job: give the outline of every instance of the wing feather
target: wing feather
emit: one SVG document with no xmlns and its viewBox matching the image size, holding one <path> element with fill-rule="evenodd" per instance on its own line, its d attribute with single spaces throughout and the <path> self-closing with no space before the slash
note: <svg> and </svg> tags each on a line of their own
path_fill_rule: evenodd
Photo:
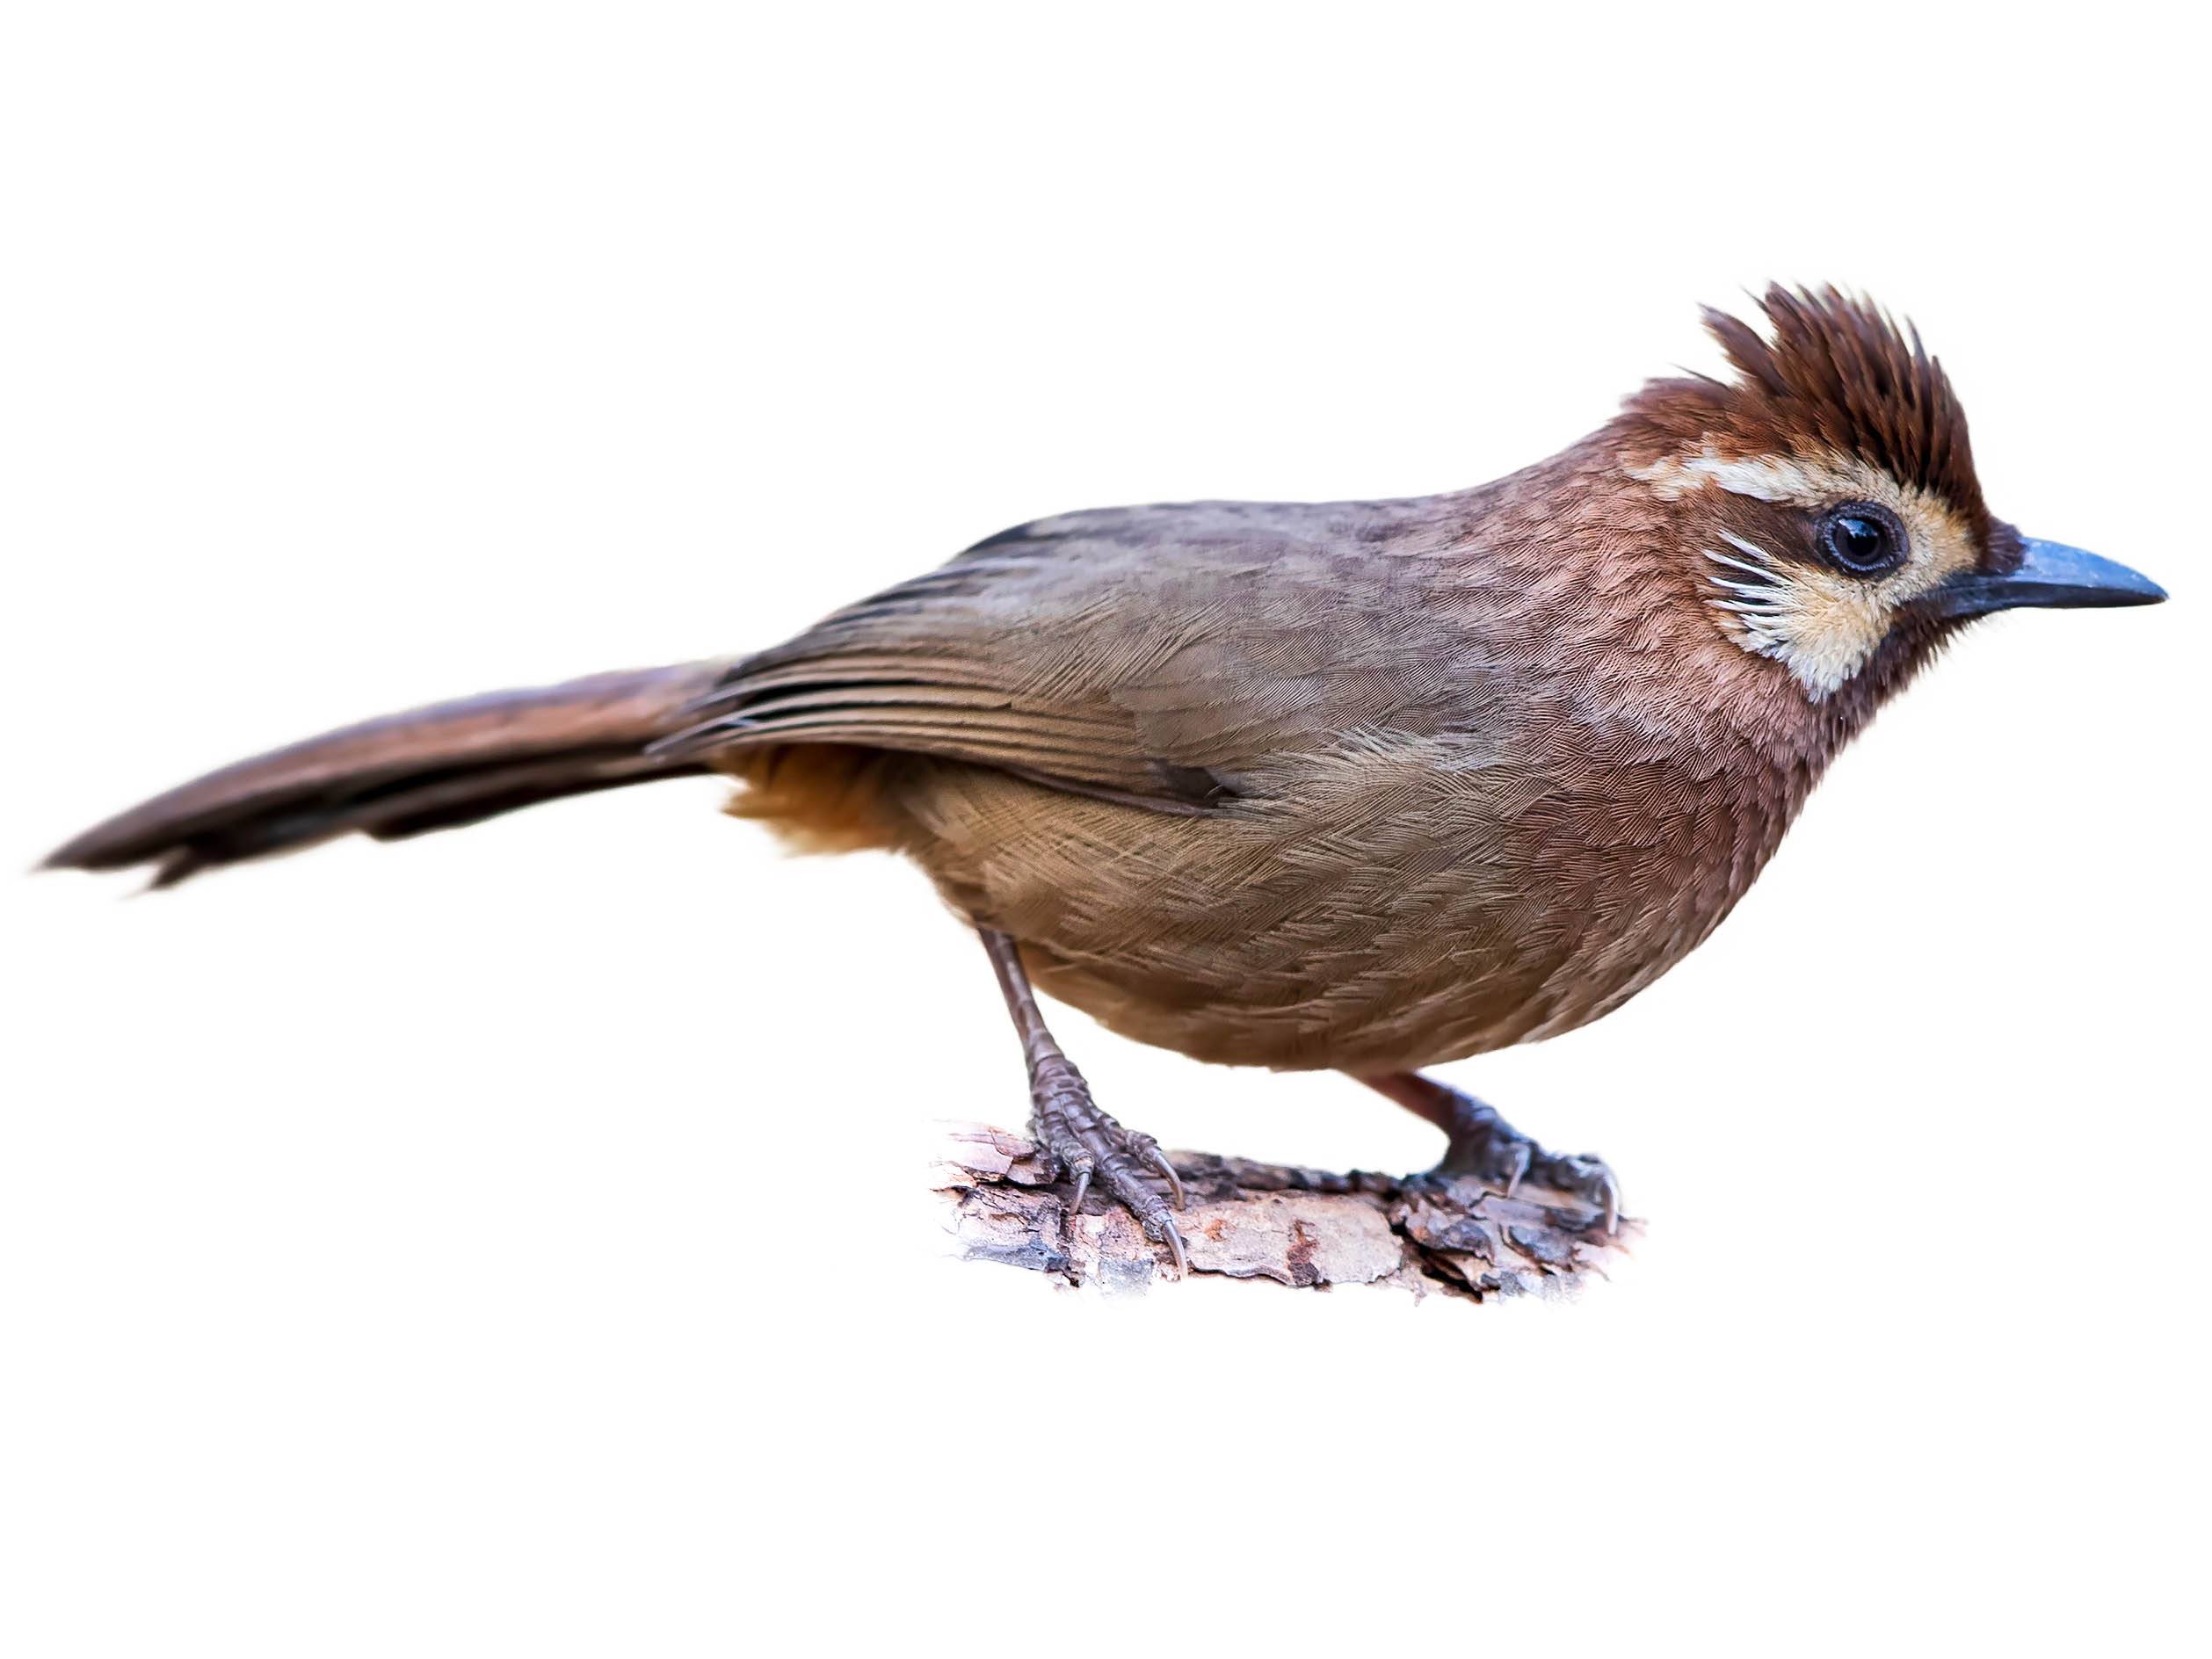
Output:
<svg viewBox="0 0 2212 1659">
<path fill-rule="evenodd" d="M 1218 809 L 1254 791 L 1272 762 L 1376 721 L 1421 730 L 1467 706 L 1436 670 L 1447 627 L 1432 604 L 1433 521 L 1412 521 L 1411 503 L 1282 505 L 1193 503 L 1073 515 L 1005 532 L 940 568 L 840 611 L 785 645 L 738 663 L 688 708 L 693 722 L 655 751 L 682 757 L 790 743 L 839 743 L 922 753 L 990 765 L 1072 790 L 1179 812 Z"/>
</svg>

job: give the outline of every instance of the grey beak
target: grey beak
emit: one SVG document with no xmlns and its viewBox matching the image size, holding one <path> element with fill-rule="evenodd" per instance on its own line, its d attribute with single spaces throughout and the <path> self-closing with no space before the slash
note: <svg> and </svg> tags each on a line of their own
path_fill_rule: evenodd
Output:
<svg viewBox="0 0 2212 1659">
<path fill-rule="evenodd" d="M 1971 572 L 1949 581 L 1925 596 L 1920 605 L 1937 617 L 1968 618 L 2013 607 L 2077 608 L 2158 604 L 2168 597 L 2161 587 L 2129 568 L 2085 551 L 2050 541 L 2026 540 L 2024 558 L 2015 569 L 2001 575 Z"/>
</svg>

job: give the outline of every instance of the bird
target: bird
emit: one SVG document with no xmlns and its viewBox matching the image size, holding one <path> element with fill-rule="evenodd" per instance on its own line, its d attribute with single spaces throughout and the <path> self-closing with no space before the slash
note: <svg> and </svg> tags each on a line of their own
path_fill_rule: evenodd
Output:
<svg viewBox="0 0 2212 1659">
<path fill-rule="evenodd" d="M 1970 621 L 2006 608 L 2137 606 L 2166 598 L 2156 583 L 2107 558 L 2022 534 L 1984 504 L 1960 401 L 1917 330 L 1860 294 L 1772 285 L 1746 317 L 1706 309 L 1725 368 L 1650 380 L 1588 437 L 1489 484 L 1416 498 L 1282 503 L 1208 501 L 1077 511 L 1018 525 L 764 650 L 466 699 L 383 717 L 230 765 L 121 813 L 58 848 L 47 865 L 98 872 L 150 865 L 155 886 L 357 832 L 387 841 L 463 826 L 561 797 L 706 772 L 735 781 L 729 811 L 810 853 L 889 849 L 913 860 L 981 942 L 1023 1052 L 1032 1134 L 1048 1178 L 1126 1210 L 1183 1272 L 1182 1180 L 1157 1141 L 1107 1112 L 1051 1031 L 1040 993 L 1128 1038 L 1220 1065 L 1345 1072 L 1445 1132 L 1435 1178 L 1544 1187 L 1609 1231 L 1619 1225 L 1620 1182 L 1601 1157 L 1555 1153 L 1430 1069 L 1580 1027 L 1621 1006 L 1706 939 L 1758 877 L 1833 757 Z"/>
</svg>

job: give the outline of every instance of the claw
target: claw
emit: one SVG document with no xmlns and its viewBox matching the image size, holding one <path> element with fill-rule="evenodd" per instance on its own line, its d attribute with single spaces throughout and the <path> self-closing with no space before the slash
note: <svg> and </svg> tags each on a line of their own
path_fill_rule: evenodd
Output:
<svg viewBox="0 0 2212 1659">
<path fill-rule="evenodd" d="M 1089 1168 L 1084 1168 L 1077 1173 L 1074 1197 L 1067 1207 L 1066 1214 L 1070 1225 L 1080 1213 L 1083 1203 L 1091 1184 L 1092 1173 Z"/>
<path fill-rule="evenodd" d="M 1179 1209 L 1187 1207 L 1186 1192 L 1179 1176 L 1167 1156 L 1155 1144 L 1148 1149 L 1149 1159 L 1160 1174 L 1164 1176 L 1171 1188 L 1175 1206 Z"/>
<path fill-rule="evenodd" d="M 1179 1279 L 1187 1276 L 1188 1267 L 1184 1242 L 1172 1218 L 1164 1215 L 1158 1221 L 1164 1237 L 1172 1254 Z"/>
<path fill-rule="evenodd" d="M 1606 1233 L 1608 1237 L 1617 1235 L 1618 1226 L 1619 1198 L 1617 1183 L 1608 1171 L 1602 1178 L 1601 1199 Z"/>
<path fill-rule="evenodd" d="M 1516 1157 L 1516 1166 L 1508 1177 L 1505 1189 L 1505 1197 L 1511 1198 L 1514 1196 L 1518 1188 L 1528 1173 L 1532 1160 L 1532 1148 L 1528 1142 L 1516 1142 L 1513 1148 Z"/>
</svg>

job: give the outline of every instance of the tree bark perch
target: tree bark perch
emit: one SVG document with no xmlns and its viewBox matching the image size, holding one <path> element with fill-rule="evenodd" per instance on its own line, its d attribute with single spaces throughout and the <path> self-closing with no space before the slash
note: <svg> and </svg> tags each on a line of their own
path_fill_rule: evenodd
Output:
<svg viewBox="0 0 2212 1659">
<path fill-rule="evenodd" d="M 1189 1206 L 1177 1214 L 1193 1273 L 1268 1280 L 1300 1288 L 1373 1284 L 1482 1300 L 1516 1293 L 1570 1293 L 1622 1255 L 1643 1228 L 1627 1217 L 1609 1238 L 1599 1213 L 1576 1200 L 1526 1185 L 1511 1197 L 1469 1179 L 1335 1173 L 1179 1150 L 1170 1155 L 1188 1189 Z M 950 1124 L 933 1182 L 948 1203 L 947 1227 L 964 1258 L 1004 1263 L 1110 1292 L 1140 1291 L 1174 1274 L 1166 1248 L 1148 1239 L 1128 1213 L 1094 1192 L 1070 1226 L 1070 1184 L 1046 1181 L 1027 1138 L 979 1124 Z"/>
</svg>

